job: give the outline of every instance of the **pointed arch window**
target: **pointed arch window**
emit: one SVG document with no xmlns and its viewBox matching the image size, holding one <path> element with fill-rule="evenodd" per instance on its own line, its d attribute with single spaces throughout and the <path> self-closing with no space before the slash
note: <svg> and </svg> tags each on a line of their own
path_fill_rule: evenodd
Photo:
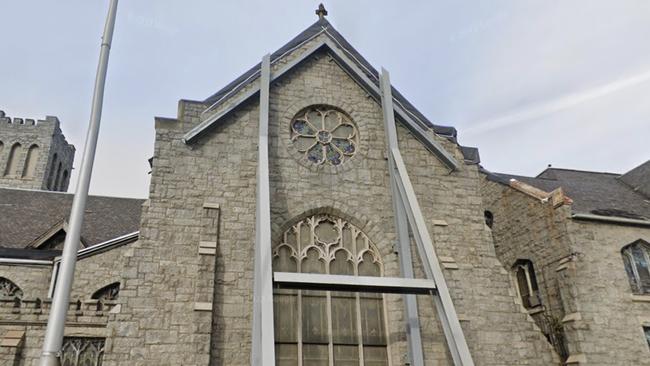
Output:
<svg viewBox="0 0 650 366">
<path fill-rule="evenodd" d="M 276 366 L 288 365 L 302 366 L 313 365 L 388 365 L 388 356 L 383 294 L 332 291 L 299 290 L 277 289 L 274 294 L 276 357 Z M 383 265 L 378 250 L 365 234 L 357 227 L 342 219 L 329 215 L 314 215 L 297 223 L 284 232 L 282 240 L 273 250 L 273 271 L 360 276 L 383 276 Z"/>
<path fill-rule="evenodd" d="M 542 305 L 534 268 L 533 263 L 529 260 L 519 259 L 514 266 L 514 273 L 516 277 L 517 285 L 523 306 L 527 309 L 531 309 Z"/>
<path fill-rule="evenodd" d="M 6 166 L 4 173 L 4 176 L 12 176 L 18 174 L 18 170 L 19 156 L 23 146 L 19 143 L 15 143 L 10 149 Z"/>
<path fill-rule="evenodd" d="M 58 155 L 55 153 L 53 156 L 48 174 L 47 187 L 49 190 L 53 189 L 52 184 L 54 179 L 55 173 L 56 165 L 58 162 Z"/>
<path fill-rule="evenodd" d="M 23 296 L 23 291 L 14 283 L 10 280 L 4 277 L 0 277 L 0 298 L 17 298 L 15 297 L 22 298 Z"/>
<path fill-rule="evenodd" d="M 39 146 L 35 144 L 30 146 L 27 153 L 23 170 L 22 175 L 23 178 L 30 178 L 34 177 L 39 154 Z"/>
<path fill-rule="evenodd" d="M 650 271 L 649 267 L 650 263 L 650 244 L 642 240 L 638 240 L 622 249 L 622 254 L 628 279 L 633 292 L 639 294 L 650 294 Z"/>
<path fill-rule="evenodd" d="M 95 299 L 103 301 L 114 301 L 118 299 L 120 286 L 120 282 L 115 282 L 104 287 L 96 291 L 91 297 L 91 299 Z"/>
<path fill-rule="evenodd" d="M 105 344 L 105 338 L 75 337 L 65 337 L 62 344 L 60 360 L 61 366 L 102 366 Z"/>
</svg>

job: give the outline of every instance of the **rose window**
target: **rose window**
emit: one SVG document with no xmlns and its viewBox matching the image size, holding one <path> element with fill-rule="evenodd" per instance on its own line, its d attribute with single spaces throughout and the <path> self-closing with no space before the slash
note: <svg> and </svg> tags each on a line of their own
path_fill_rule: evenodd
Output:
<svg viewBox="0 0 650 366">
<path fill-rule="evenodd" d="M 358 132 L 350 117 L 339 110 L 328 106 L 315 106 L 302 111 L 291 121 L 291 139 L 299 152 L 303 153 L 307 160 L 317 165 L 329 164 L 335 166 L 342 164 L 353 156 L 357 152 Z"/>
</svg>

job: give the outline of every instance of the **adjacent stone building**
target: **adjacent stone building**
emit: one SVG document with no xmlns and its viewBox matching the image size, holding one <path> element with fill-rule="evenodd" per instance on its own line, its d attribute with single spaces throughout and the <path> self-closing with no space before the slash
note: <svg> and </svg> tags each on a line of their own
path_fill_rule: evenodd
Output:
<svg viewBox="0 0 650 366">
<path fill-rule="evenodd" d="M 258 136 L 261 105 L 261 68 L 259 64 L 204 101 L 180 100 L 175 118 L 155 118 L 156 133 L 149 200 L 90 197 L 62 352 L 63 365 L 250 365 L 253 342 L 256 221 L 258 178 Z M 644 295 L 631 293 L 624 269 L 629 268 L 634 288 L 643 292 L 647 263 L 638 261 L 649 239 L 645 228 L 647 201 L 647 168 L 625 176 L 635 190 L 634 207 L 603 206 L 636 213 L 633 226 L 572 218 L 570 189 L 560 180 L 552 193 L 487 172 L 479 166 L 478 150 L 459 145 L 455 128 L 433 124 L 393 88 L 398 145 L 426 231 L 432 236 L 429 249 L 435 252 L 473 362 L 477 365 L 559 365 L 563 363 L 598 365 L 648 365 L 648 350 L 643 333 Z M 268 157 L 271 235 L 261 242 L 271 248 L 273 272 L 365 277 L 403 277 L 394 209 L 390 167 L 379 73 L 330 25 L 321 9 L 319 20 L 270 56 Z M 424 365 L 454 365 L 454 358 L 446 339 L 445 322 L 430 293 L 417 295 L 416 320 L 405 318 L 405 297 L 399 294 L 277 288 L 273 293 L 275 365 L 412 365 L 414 328 L 419 330 Z M 36 365 L 56 275 L 70 194 L 0 188 L 0 204 L 5 204 L 12 219 L 0 226 L 0 365 Z M 420 233 L 410 232 L 414 278 L 425 279 L 431 270 L 417 250 Z M 630 258 L 608 246 L 608 253 L 594 247 L 609 238 L 632 244 Z M 35 224 L 12 230 L 17 218 L 28 213 Z M 629 312 L 610 316 L 607 307 Z"/>
<path fill-rule="evenodd" d="M 505 268 L 511 271 L 521 302 L 543 331 L 562 353 L 566 354 L 570 363 L 609 365 L 650 365 L 649 349 L 650 341 L 650 273 L 648 269 L 650 254 L 650 198 L 647 187 L 650 177 L 650 161 L 624 174 L 617 174 L 549 168 L 535 177 L 524 177 L 483 171 L 482 188 L 485 214 L 489 219 L 497 255 Z"/>
<path fill-rule="evenodd" d="M 0 111 L 0 186 L 7 187 L 56 191 L 67 191 L 71 174 L 75 151 L 74 145 L 68 144 L 60 128 L 60 123 L 57 117 L 47 116 L 45 120 L 39 120 L 7 117 L 4 111 Z"/>
</svg>

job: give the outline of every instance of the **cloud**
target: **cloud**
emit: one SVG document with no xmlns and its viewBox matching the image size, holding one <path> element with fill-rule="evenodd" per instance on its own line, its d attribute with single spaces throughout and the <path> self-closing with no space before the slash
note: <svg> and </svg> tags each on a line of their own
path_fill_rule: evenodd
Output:
<svg viewBox="0 0 650 366">
<path fill-rule="evenodd" d="M 650 70 L 631 76 L 619 79 L 602 85 L 578 92 L 569 94 L 563 96 L 549 101 L 538 103 L 528 107 L 513 111 L 502 116 L 473 122 L 471 127 L 467 128 L 463 133 L 466 134 L 476 134 L 494 130 L 517 124 L 523 123 L 552 114 L 559 111 L 568 109 L 580 104 L 600 98 L 619 91 L 645 82 L 650 80 Z"/>
</svg>

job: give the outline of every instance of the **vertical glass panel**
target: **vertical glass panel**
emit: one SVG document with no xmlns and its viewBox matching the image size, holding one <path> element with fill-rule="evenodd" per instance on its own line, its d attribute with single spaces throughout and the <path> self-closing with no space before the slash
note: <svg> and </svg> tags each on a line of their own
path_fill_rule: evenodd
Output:
<svg viewBox="0 0 650 366">
<path fill-rule="evenodd" d="M 302 263 L 301 270 L 302 273 L 325 273 L 324 268 L 324 262 L 319 259 L 320 255 L 320 251 L 316 248 L 312 248 L 307 251 L 307 254 Z"/>
<path fill-rule="evenodd" d="M 363 259 L 359 266 L 358 271 L 360 276 L 380 276 L 381 272 L 380 271 L 379 263 L 375 263 L 372 255 L 368 252 L 363 254 Z"/>
<path fill-rule="evenodd" d="M 319 344 L 303 344 L 303 364 L 306 366 L 329 366 L 329 352 L 327 344 L 323 345 Z"/>
<path fill-rule="evenodd" d="M 309 295 L 304 295 L 305 291 L 304 290 L 302 298 L 302 330 L 303 342 L 308 343 L 329 343 L 326 307 L 327 305 L 325 295 L 317 295 L 323 292 L 309 291 Z"/>
<path fill-rule="evenodd" d="M 299 227 L 301 248 L 301 249 L 306 247 L 312 244 L 312 238 L 311 227 L 308 220 L 307 220 L 298 225 L 300 226 Z"/>
<path fill-rule="evenodd" d="M 296 322 L 298 314 L 297 310 L 297 296 L 288 294 L 274 294 L 274 324 L 275 342 L 297 342 L 297 322 Z"/>
<path fill-rule="evenodd" d="M 336 252 L 334 260 L 330 262 L 330 274 L 345 275 L 354 275 L 354 268 L 353 264 L 350 259 L 350 254 L 344 249 L 340 249 Z"/>
<path fill-rule="evenodd" d="M 636 267 L 639 278 L 639 287 L 641 292 L 650 292 L 650 272 L 644 251 L 645 248 L 641 244 L 637 244 L 632 247 L 632 254 Z"/>
<path fill-rule="evenodd" d="M 290 256 L 292 253 L 289 247 L 284 246 L 278 249 L 278 255 L 273 258 L 273 267 L 274 271 L 287 272 L 297 272 L 297 264 L 295 258 Z"/>
<path fill-rule="evenodd" d="M 358 344 L 356 318 L 356 298 L 350 293 L 341 293 L 347 295 L 339 295 L 337 292 L 337 296 L 332 295 L 331 304 L 332 302 L 332 338 L 334 343 L 347 344 Z"/>
<path fill-rule="evenodd" d="M 339 345 L 334 345 L 334 366 L 359 366 L 359 347 L 356 345 L 351 346 Z"/>
<path fill-rule="evenodd" d="M 275 366 L 298 366 L 298 359 L 297 344 L 276 344 L 275 349 L 275 355 L 276 359 Z"/>
<path fill-rule="evenodd" d="M 518 287 L 524 307 L 528 308 L 530 307 L 530 303 L 529 299 L 530 295 L 530 291 L 528 286 L 528 282 L 525 270 L 523 267 L 517 267 L 516 270 L 517 283 Z"/>
<path fill-rule="evenodd" d="M 285 232 L 285 241 L 287 244 L 291 244 L 295 249 L 298 249 L 297 242 L 296 233 L 293 228 L 291 228 Z"/>
<path fill-rule="evenodd" d="M 388 359 L 386 347 L 364 346 L 363 350 L 364 354 L 364 366 L 388 366 Z"/>
<path fill-rule="evenodd" d="M 342 230 L 342 246 L 352 253 L 356 254 L 353 242 L 354 238 L 353 239 L 352 231 L 349 224 L 346 224 Z"/>
<path fill-rule="evenodd" d="M 331 131 L 335 129 L 339 124 L 341 119 L 341 117 L 340 113 L 334 110 L 329 110 L 326 114 L 324 118 L 324 129 Z"/>
<path fill-rule="evenodd" d="M 640 290 L 638 282 L 637 284 L 637 279 L 634 273 L 633 268 L 633 264 L 631 259 L 630 256 L 629 247 L 623 254 L 623 259 L 626 272 L 633 292 L 639 292 Z"/>
<path fill-rule="evenodd" d="M 644 331 L 647 342 L 650 348 L 650 327 L 644 327 Z"/>
<path fill-rule="evenodd" d="M 362 293 L 360 296 L 360 305 L 362 329 L 362 336 L 364 345 L 385 345 L 386 343 L 383 316 L 382 296 L 378 294 L 370 294 Z"/>
</svg>

